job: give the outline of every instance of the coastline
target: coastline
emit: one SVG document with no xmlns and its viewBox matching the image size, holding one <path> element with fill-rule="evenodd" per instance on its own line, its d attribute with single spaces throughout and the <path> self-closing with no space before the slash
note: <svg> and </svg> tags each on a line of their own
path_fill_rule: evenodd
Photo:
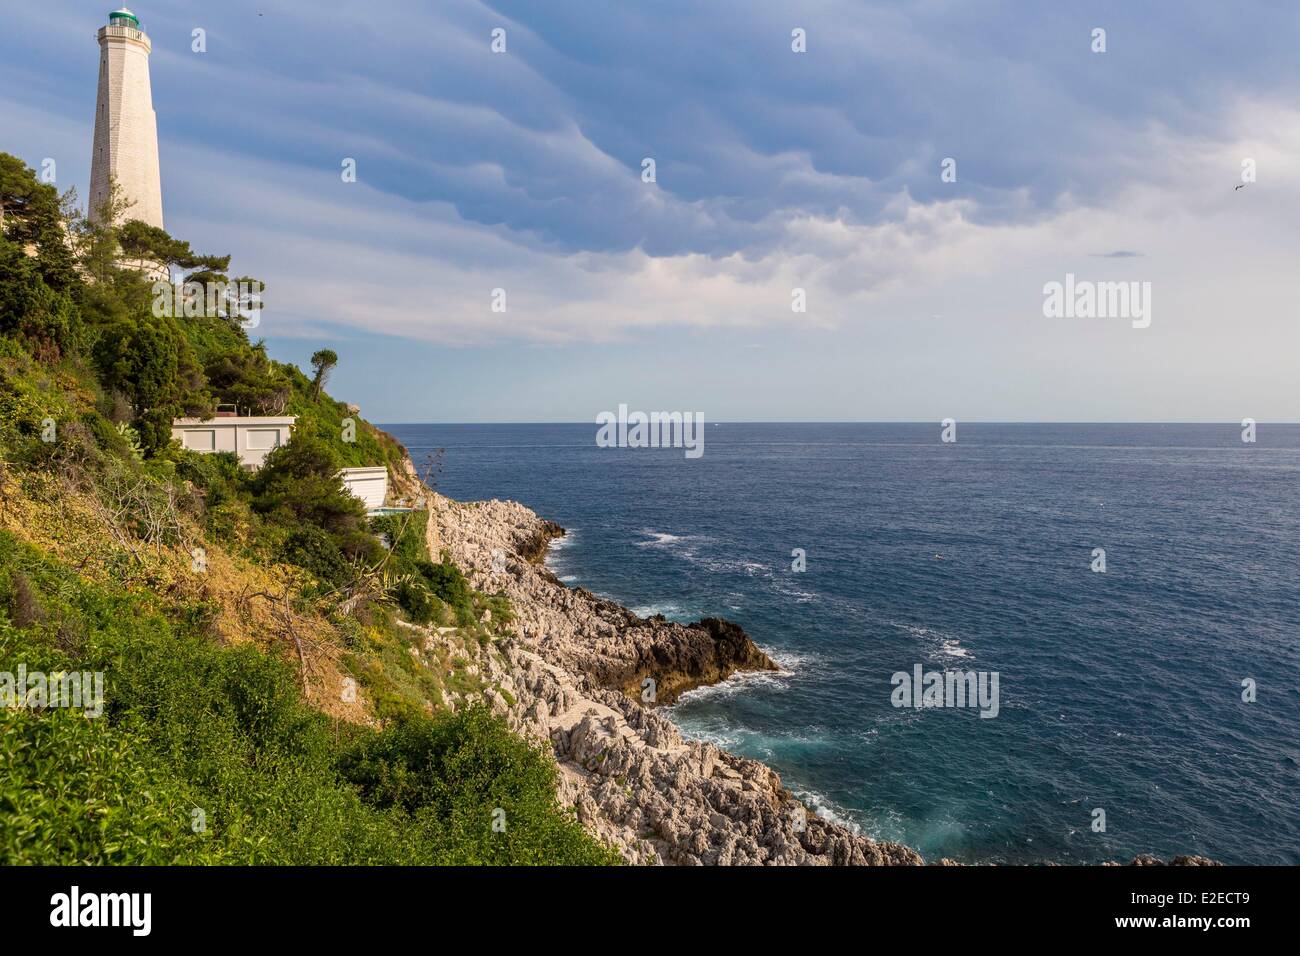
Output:
<svg viewBox="0 0 1300 956">
<path fill-rule="evenodd" d="M 490 686 L 481 699 L 523 736 L 550 744 L 560 771 L 559 799 L 573 807 L 580 822 L 632 864 L 688 865 L 922 865 L 919 853 L 901 844 L 875 841 L 819 816 L 782 785 L 779 774 L 760 762 L 732 754 L 706 742 L 686 739 L 660 708 L 691 688 L 715 684 L 738 672 L 779 669 L 739 626 L 718 617 L 687 625 L 656 618 L 641 618 L 623 606 L 561 583 L 542 563 L 552 540 L 563 535 L 563 529 L 515 501 L 458 502 L 426 489 L 420 494 L 430 512 L 428 539 L 431 554 L 448 553 L 478 590 L 508 595 L 514 615 L 508 640 L 482 650 L 476 665 Z M 478 701 L 467 697 L 448 704 L 459 707 Z M 441 638 L 429 630 L 425 639 L 431 646 Z M 653 704 L 642 697 L 653 686 Z"/>
<path fill-rule="evenodd" d="M 551 746 L 560 772 L 559 799 L 574 809 L 580 823 L 632 864 L 697 865 L 925 865 L 919 851 L 900 843 L 873 840 L 845 824 L 824 817 L 784 786 L 778 773 L 760 761 L 735 755 L 709 742 L 686 738 L 662 708 L 692 689 L 716 685 L 737 675 L 780 669 L 737 624 L 715 617 L 685 625 L 659 616 L 643 618 L 622 605 L 560 581 L 544 564 L 552 542 L 563 537 L 566 530 L 515 501 L 459 502 L 421 485 L 408 458 L 397 485 L 428 509 L 427 542 L 431 556 L 446 552 L 480 591 L 507 595 L 514 615 L 508 640 L 482 649 L 475 665 L 490 687 L 484 693 L 446 702 L 452 708 L 482 701 L 505 718 L 515 733 Z M 1175 856 L 1168 865 L 1219 865 L 1200 856 Z M 1128 861 L 1132 865 L 1166 865 L 1166 861 L 1144 853 Z M 442 639 L 436 630 L 422 629 L 429 649 Z M 960 865 L 942 858 L 935 865 Z"/>
</svg>

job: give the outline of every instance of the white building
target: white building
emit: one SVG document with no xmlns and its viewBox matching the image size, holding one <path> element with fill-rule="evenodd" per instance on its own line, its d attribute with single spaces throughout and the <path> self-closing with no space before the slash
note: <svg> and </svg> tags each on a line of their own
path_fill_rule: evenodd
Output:
<svg viewBox="0 0 1300 956">
<path fill-rule="evenodd" d="M 383 507 L 387 496 L 388 484 L 388 472 L 385 466 L 359 467 L 344 468 L 340 473 L 345 488 L 353 495 L 362 500 L 369 512 Z"/>
<path fill-rule="evenodd" d="M 242 417 L 220 414 L 212 419 L 178 419 L 173 422 L 172 435 L 187 450 L 202 453 L 234 452 L 244 467 L 252 469 L 261 468 L 271 450 L 288 443 L 297 416 L 271 417 Z M 345 489 L 363 502 L 368 512 L 374 512 L 384 508 L 388 493 L 389 475 L 385 466 L 343 468 L 339 474 Z"/>
<path fill-rule="evenodd" d="M 237 454 L 242 465 L 249 468 L 260 468 L 269 453 L 276 448 L 288 442 L 296 416 L 272 417 L 247 417 L 226 416 L 210 419 L 178 419 L 173 422 L 172 437 L 180 441 L 184 448 L 201 453 L 230 452 Z"/>
<path fill-rule="evenodd" d="M 109 14 L 109 24 L 99 29 L 100 60 L 91 170 L 89 213 L 93 221 L 108 194 L 110 174 L 116 178 L 123 198 L 134 203 L 124 215 L 163 229 L 162 201 L 156 116 L 152 103 L 149 63 L 151 42 L 134 14 L 125 7 Z"/>
</svg>

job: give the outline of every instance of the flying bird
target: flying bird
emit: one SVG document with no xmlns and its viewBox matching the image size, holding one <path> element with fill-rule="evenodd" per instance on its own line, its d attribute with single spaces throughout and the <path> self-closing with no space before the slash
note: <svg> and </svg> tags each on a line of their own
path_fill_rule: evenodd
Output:
<svg viewBox="0 0 1300 956">
<path fill-rule="evenodd" d="M 1234 191 L 1238 190 L 1242 188 L 1247 184 L 1243 183 L 1234 187 Z"/>
</svg>

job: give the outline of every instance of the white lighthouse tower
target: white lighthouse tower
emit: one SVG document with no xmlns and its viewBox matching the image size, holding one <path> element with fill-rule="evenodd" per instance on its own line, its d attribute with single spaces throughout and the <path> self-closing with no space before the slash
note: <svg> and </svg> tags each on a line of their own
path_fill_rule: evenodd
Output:
<svg viewBox="0 0 1300 956">
<path fill-rule="evenodd" d="M 122 198 L 134 202 L 124 216 L 162 228 L 163 220 L 156 117 L 152 102 L 149 63 L 151 44 L 138 19 L 130 10 L 123 8 L 109 14 L 109 24 L 99 29 L 100 63 L 92 161 L 89 212 L 93 221 L 108 196 L 110 175 L 116 178 Z"/>
</svg>

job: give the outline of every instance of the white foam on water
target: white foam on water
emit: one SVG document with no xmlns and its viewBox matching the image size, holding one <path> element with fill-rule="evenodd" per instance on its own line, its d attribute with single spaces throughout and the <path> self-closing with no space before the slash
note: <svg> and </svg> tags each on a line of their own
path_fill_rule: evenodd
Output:
<svg viewBox="0 0 1300 956">
<path fill-rule="evenodd" d="M 562 574 L 567 568 L 563 552 L 572 545 L 578 529 L 568 529 L 565 536 L 551 539 L 543 562 L 543 566 L 557 576 L 560 581 L 567 584 L 577 580 L 577 576 L 573 574 Z"/>
<path fill-rule="evenodd" d="M 767 654 L 781 669 L 784 674 L 792 675 L 819 665 L 824 661 L 820 656 L 807 651 L 783 650 L 770 650 L 764 649 Z"/>
<path fill-rule="evenodd" d="M 919 625 L 893 623 L 894 626 L 920 639 L 928 646 L 931 657 L 946 660 L 973 660 L 973 655 L 970 650 L 962 645 L 959 638 Z"/>
<path fill-rule="evenodd" d="M 784 585 L 778 581 L 776 584 L 776 589 L 783 594 L 794 599 L 795 603 L 804 604 L 818 599 L 818 595 L 812 592 L 803 590 L 792 586 Z"/>
<path fill-rule="evenodd" d="M 647 536 L 648 540 L 636 542 L 636 546 L 643 547 L 672 548 L 679 545 L 695 541 L 703 540 L 700 536 L 690 535 L 677 535 L 665 532 L 661 532 L 650 529 L 642 529 L 639 533 Z"/>
<path fill-rule="evenodd" d="M 653 548 L 670 553 L 677 558 L 698 565 L 706 571 L 717 574 L 741 574 L 766 581 L 778 592 L 793 599 L 795 603 L 804 604 L 821 599 L 817 593 L 799 587 L 789 582 L 795 573 L 786 571 L 784 565 L 775 566 L 748 558 L 738 558 L 701 554 L 701 546 L 715 540 L 703 535 L 680 535 L 642 528 L 639 533 L 648 536 L 646 540 L 634 542 L 637 547 Z M 732 611 L 741 609 L 741 603 L 727 604 Z"/>
<path fill-rule="evenodd" d="M 670 602 L 632 606 L 628 609 L 638 617 L 647 618 L 657 615 L 661 615 L 667 619 L 673 621 L 684 622 L 701 617 L 699 613 L 689 610 L 681 605 Z"/>
<path fill-rule="evenodd" d="M 836 804 L 828 798 L 818 792 L 804 788 L 792 788 L 792 793 L 813 810 L 819 817 L 849 829 L 855 836 L 859 836 L 863 833 L 860 825 L 848 815 L 848 811 Z"/>
<path fill-rule="evenodd" d="M 971 657 L 969 650 L 963 647 L 957 639 L 953 638 L 943 640 L 938 653 L 939 656 L 962 659 Z"/>
<path fill-rule="evenodd" d="M 579 530 L 576 528 L 568 528 L 565 535 L 549 539 L 549 543 L 550 551 L 561 551 L 571 546 Z"/>
<path fill-rule="evenodd" d="M 677 704 L 727 698 L 758 688 L 785 689 L 797 674 L 820 663 L 821 659 L 811 653 L 791 651 L 778 651 L 763 649 L 778 667 L 780 671 L 736 671 L 725 680 L 715 684 L 697 687 L 685 692 L 678 697 Z"/>
<path fill-rule="evenodd" d="M 776 759 L 778 751 L 791 747 L 813 747 L 826 744 L 826 728 L 818 726 L 805 728 L 799 733 L 781 733 L 763 732 L 741 724 L 732 723 L 717 715 L 694 719 L 685 719 L 673 713 L 675 706 L 667 709 L 674 722 L 685 738 L 707 742 L 733 753 L 747 753 L 766 762 Z"/>
<path fill-rule="evenodd" d="M 791 673 L 783 670 L 778 672 L 768 671 L 750 671 L 736 672 L 725 680 L 715 684 L 697 687 L 685 692 L 678 697 L 678 703 L 689 701 L 695 702 L 712 699 L 727 698 L 743 691 L 747 692 L 759 687 L 781 688 L 787 686 Z"/>
</svg>

